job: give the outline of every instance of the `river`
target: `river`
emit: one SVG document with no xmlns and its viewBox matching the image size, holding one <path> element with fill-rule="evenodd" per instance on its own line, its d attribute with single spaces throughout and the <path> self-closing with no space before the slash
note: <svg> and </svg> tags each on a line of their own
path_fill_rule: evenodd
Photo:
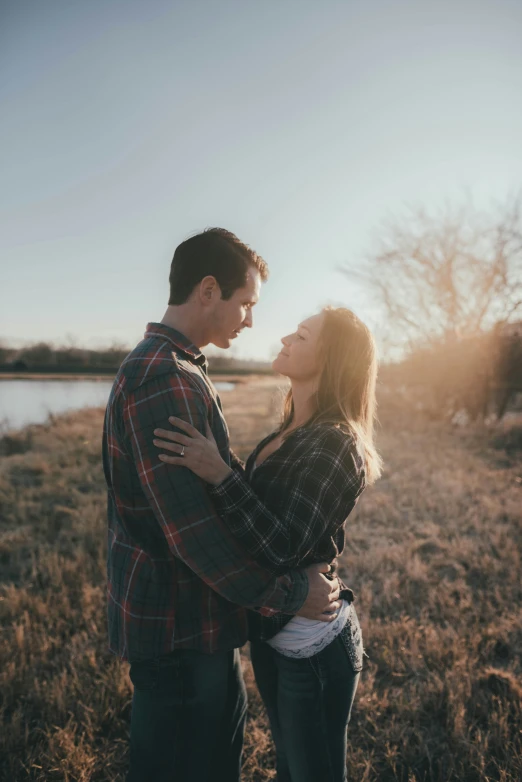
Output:
<svg viewBox="0 0 522 782">
<path fill-rule="evenodd" d="M 50 414 L 56 415 L 71 410 L 87 407 L 105 407 L 113 381 L 84 379 L 80 380 L 22 380 L 0 379 L 0 425 L 3 430 L 15 430 L 32 423 L 44 423 Z M 221 392 L 233 389 L 235 384 L 226 382 L 216 382 L 215 386 Z"/>
</svg>

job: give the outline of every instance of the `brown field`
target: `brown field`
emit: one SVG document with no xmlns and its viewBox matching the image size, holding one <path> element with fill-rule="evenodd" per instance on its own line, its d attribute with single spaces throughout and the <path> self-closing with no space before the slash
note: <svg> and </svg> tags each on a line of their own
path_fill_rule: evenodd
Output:
<svg viewBox="0 0 522 782">
<path fill-rule="evenodd" d="M 342 561 L 346 581 L 354 588 L 369 658 L 357 693 L 350 731 L 349 779 L 357 782 L 426 781 L 434 782 L 494 780 L 517 782 L 522 779 L 522 621 L 521 536 L 522 494 L 521 429 L 512 423 L 496 429 L 453 429 L 415 419 L 392 403 L 393 395 L 383 395 L 379 444 L 387 466 L 383 479 L 366 493 L 348 523 L 349 544 Z M 127 667 L 107 653 L 105 643 L 105 493 L 100 461 L 101 410 L 85 410 L 0 440 L 0 780 L 104 782 L 123 780 L 131 698 Z M 235 449 L 244 455 L 273 426 L 278 410 L 273 378 L 263 378 L 222 395 Z M 245 650 L 244 663 L 250 698 L 244 773 L 245 782 L 275 779 L 271 742 Z"/>
</svg>

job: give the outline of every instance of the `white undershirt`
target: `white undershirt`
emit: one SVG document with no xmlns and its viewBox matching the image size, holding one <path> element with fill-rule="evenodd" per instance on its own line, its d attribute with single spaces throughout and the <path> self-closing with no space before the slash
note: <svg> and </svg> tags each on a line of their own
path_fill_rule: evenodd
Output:
<svg viewBox="0 0 522 782">
<path fill-rule="evenodd" d="M 317 620 L 311 620 L 304 617 L 295 616 L 272 638 L 265 642 L 286 657 L 300 658 L 308 658 L 318 653 L 328 646 L 340 633 L 346 624 L 351 610 L 351 603 L 345 600 L 341 600 L 341 606 L 336 619 L 332 622 L 324 622 Z"/>
</svg>

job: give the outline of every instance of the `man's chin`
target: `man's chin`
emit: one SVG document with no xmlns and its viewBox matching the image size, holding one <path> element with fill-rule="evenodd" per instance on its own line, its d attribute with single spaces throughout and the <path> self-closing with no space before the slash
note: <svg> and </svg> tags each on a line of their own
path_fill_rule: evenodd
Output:
<svg viewBox="0 0 522 782">
<path fill-rule="evenodd" d="M 218 340 L 214 340 L 213 343 L 215 346 L 221 349 L 229 349 L 232 343 L 232 338 L 224 337 L 226 338 L 221 338 Z"/>
</svg>

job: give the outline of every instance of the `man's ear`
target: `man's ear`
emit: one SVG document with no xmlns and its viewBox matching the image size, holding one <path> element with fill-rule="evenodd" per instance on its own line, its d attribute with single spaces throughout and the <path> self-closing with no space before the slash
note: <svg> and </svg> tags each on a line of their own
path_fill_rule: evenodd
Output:
<svg viewBox="0 0 522 782">
<path fill-rule="evenodd" d="M 201 280 L 199 287 L 199 293 L 200 301 L 203 306 L 207 306 L 221 297 L 221 289 L 215 277 L 208 275 Z"/>
</svg>

